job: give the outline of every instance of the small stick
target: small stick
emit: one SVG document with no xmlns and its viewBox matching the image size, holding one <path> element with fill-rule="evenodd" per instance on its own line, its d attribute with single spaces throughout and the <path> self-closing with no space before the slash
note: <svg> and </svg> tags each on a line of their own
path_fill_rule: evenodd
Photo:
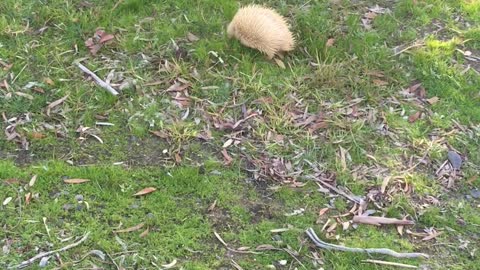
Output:
<svg viewBox="0 0 480 270">
<path fill-rule="evenodd" d="M 334 191 L 338 194 L 341 195 L 355 203 L 361 204 L 361 200 L 358 199 L 331 185 L 327 183 L 326 182 L 319 179 L 314 179 L 314 181 L 318 182 L 325 186 Z"/>
<path fill-rule="evenodd" d="M 94 73 L 91 71 L 86 67 L 80 63 L 77 63 L 77 66 L 84 72 L 91 76 L 99 86 L 105 89 L 110 93 L 115 96 L 119 94 L 116 90 L 107 83 L 101 79 Z"/>
<path fill-rule="evenodd" d="M 419 268 L 417 266 L 405 264 L 392 262 L 378 260 L 374 260 L 368 259 L 366 260 L 362 260 L 362 262 L 367 262 L 377 264 L 393 266 L 401 267 L 404 268 L 415 269 Z"/>
<path fill-rule="evenodd" d="M 243 251 L 234 249 L 229 247 L 227 244 L 220 236 L 215 230 L 214 233 L 215 237 L 219 240 L 226 249 L 232 252 L 246 254 L 261 254 L 261 253 L 250 251 Z"/>
<path fill-rule="evenodd" d="M 87 232 L 79 241 L 71 244 L 59 249 L 47 252 L 44 252 L 37 255 L 19 264 L 14 266 L 8 267 L 8 269 L 22 269 L 30 265 L 35 261 L 44 257 L 49 256 L 56 253 L 68 250 L 69 249 L 73 248 L 79 245 L 87 239 L 90 233 L 91 232 Z"/>
<path fill-rule="evenodd" d="M 306 232 L 308 236 L 317 247 L 323 248 L 327 250 L 335 250 L 348 252 L 352 252 L 372 254 L 382 254 L 392 256 L 398 258 L 419 258 L 417 257 L 429 258 L 429 255 L 422 253 L 399 253 L 395 251 L 389 249 L 383 248 L 353 248 L 332 244 L 327 243 L 320 240 L 311 227 Z"/>
<path fill-rule="evenodd" d="M 417 43 L 409 46 L 393 54 L 392 57 L 396 56 L 403 53 L 404 52 L 416 47 L 420 47 L 425 45 L 425 43 L 421 42 L 422 43 Z"/>
</svg>

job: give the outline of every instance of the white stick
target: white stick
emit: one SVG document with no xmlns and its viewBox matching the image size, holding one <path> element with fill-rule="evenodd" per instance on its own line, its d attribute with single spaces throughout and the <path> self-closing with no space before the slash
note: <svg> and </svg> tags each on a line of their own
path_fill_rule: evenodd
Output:
<svg viewBox="0 0 480 270">
<path fill-rule="evenodd" d="M 330 244 L 320 240 L 311 227 L 306 232 L 309 237 L 314 243 L 318 247 L 323 248 L 329 250 L 335 250 L 349 252 L 354 252 L 372 254 L 380 254 L 389 255 L 398 258 L 416 258 L 421 257 L 426 258 L 430 257 L 426 254 L 422 253 L 399 253 L 395 251 L 389 249 L 383 248 L 355 248 L 340 246 L 341 245 Z"/>
<path fill-rule="evenodd" d="M 105 89 L 110 93 L 115 96 L 119 94 L 116 90 L 107 83 L 101 79 L 94 73 L 91 71 L 86 67 L 80 63 L 77 63 L 78 67 L 84 72 L 91 76 L 99 86 Z"/>
<path fill-rule="evenodd" d="M 19 264 L 14 266 L 8 267 L 8 269 L 22 269 L 30 265 L 35 261 L 44 257 L 60 252 L 70 249 L 79 245 L 87 239 L 90 233 L 91 232 L 87 232 L 79 241 L 71 244 L 59 249 L 47 252 L 41 253 Z"/>
</svg>

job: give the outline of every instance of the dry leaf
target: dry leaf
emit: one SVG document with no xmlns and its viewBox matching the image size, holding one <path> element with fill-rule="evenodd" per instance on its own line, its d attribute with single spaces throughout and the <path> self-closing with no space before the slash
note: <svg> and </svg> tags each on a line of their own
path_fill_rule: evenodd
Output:
<svg viewBox="0 0 480 270">
<path fill-rule="evenodd" d="M 67 99 L 69 95 L 67 93 L 67 95 L 51 103 L 47 106 L 47 115 L 50 116 L 50 110 L 57 106 L 61 104 Z"/>
<path fill-rule="evenodd" d="M 277 58 L 274 59 L 276 63 L 280 68 L 285 69 L 286 67 L 282 60 L 281 60 Z"/>
<path fill-rule="evenodd" d="M 32 100 L 35 98 L 31 95 L 26 93 L 20 92 L 15 92 L 16 95 L 26 98 L 30 100 Z"/>
<path fill-rule="evenodd" d="M 31 187 L 35 184 L 37 177 L 37 175 L 34 175 L 29 182 L 29 186 Z"/>
<path fill-rule="evenodd" d="M 427 102 L 432 105 L 438 102 L 439 100 L 439 98 L 435 96 L 436 97 L 433 97 L 429 99 L 427 99 Z"/>
<path fill-rule="evenodd" d="M 209 212 L 213 211 L 216 206 L 217 202 L 217 200 L 213 200 L 215 201 L 208 207 L 207 211 Z"/>
<path fill-rule="evenodd" d="M 167 269 L 171 268 L 176 265 L 177 261 L 175 258 L 171 263 L 167 264 L 161 265 L 162 267 Z"/>
<path fill-rule="evenodd" d="M 378 79 L 374 79 L 372 80 L 375 85 L 378 86 L 383 86 L 388 85 L 388 82 Z"/>
<path fill-rule="evenodd" d="M 224 156 L 224 165 L 228 166 L 233 160 L 233 159 L 228 153 L 225 148 L 221 151 L 223 158 Z"/>
<path fill-rule="evenodd" d="M 105 34 L 107 35 L 104 35 L 100 38 L 99 43 L 103 44 L 113 39 L 114 39 L 114 35 L 110 34 Z"/>
<path fill-rule="evenodd" d="M 377 13 L 373 12 L 368 12 L 364 14 L 364 17 L 368 19 L 372 19 L 371 20 L 375 18 L 377 15 Z"/>
<path fill-rule="evenodd" d="M 156 188 L 152 187 L 148 187 L 146 188 L 145 188 L 138 192 L 133 195 L 134 196 L 140 196 L 148 194 L 153 192 L 156 191 Z"/>
<path fill-rule="evenodd" d="M 334 222 L 336 223 L 334 223 L 331 225 L 329 227 L 326 231 L 329 233 L 335 230 L 338 224 L 339 223 Z"/>
<path fill-rule="evenodd" d="M 3 202 L 3 206 L 7 205 L 9 202 L 10 204 L 10 202 L 12 199 L 12 197 L 7 197 Z"/>
<path fill-rule="evenodd" d="M 438 232 L 434 230 L 433 231 L 429 233 L 429 235 L 421 239 L 424 241 L 428 241 L 435 238 L 440 235 L 442 234 L 442 232 Z"/>
<path fill-rule="evenodd" d="M 42 133 L 36 132 L 32 132 L 31 135 L 32 138 L 37 139 L 42 139 L 46 137 L 46 135 Z"/>
<path fill-rule="evenodd" d="M 234 140 L 233 142 L 233 139 L 228 139 L 223 145 L 223 146 L 221 147 L 226 148 L 233 144 Z"/>
<path fill-rule="evenodd" d="M 51 85 L 51 86 L 55 85 L 54 81 L 50 78 L 49 77 L 45 77 L 44 80 L 45 83 Z"/>
<path fill-rule="evenodd" d="M 64 183 L 71 184 L 79 184 L 91 181 L 88 179 L 66 179 L 65 178 Z"/>
<path fill-rule="evenodd" d="M 263 244 L 258 246 L 254 249 L 257 251 L 275 250 L 278 248 L 276 248 L 272 245 L 267 244 Z"/>
<path fill-rule="evenodd" d="M 175 155 L 175 162 L 178 164 L 182 162 L 182 159 L 179 153 L 175 153 L 174 157 Z"/>
<path fill-rule="evenodd" d="M 326 43 L 326 47 L 330 47 L 334 45 L 335 41 L 335 39 L 333 38 L 329 38 Z"/>
<path fill-rule="evenodd" d="M 195 35 L 194 34 L 189 32 L 188 34 L 187 32 L 187 39 L 191 42 L 195 42 L 199 40 L 199 38 Z"/>
<path fill-rule="evenodd" d="M 321 216 L 325 214 L 329 209 L 330 208 L 322 208 L 319 212 L 319 216 Z"/>
<path fill-rule="evenodd" d="M 386 176 L 388 177 L 385 177 L 382 183 L 381 188 L 381 192 L 382 194 L 385 193 L 386 188 L 391 178 L 391 176 Z"/>
<path fill-rule="evenodd" d="M 147 229 L 142 232 L 139 236 L 139 237 L 143 238 L 148 235 L 149 231 L 148 227 Z"/>
<path fill-rule="evenodd" d="M 373 225 L 379 226 L 383 224 L 387 224 L 387 225 L 391 224 L 404 225 L 414 225 L 414 221 L 405 220 L 401 220 L 393 218 L 389 218 L 374 216 L 359 216 L 357 215 L 353 217 L 353 222 L 358 223 Z"/>
<path fill-rule="evenodd" d="M 112 231 L 115 233 L 123 233 L 136 231 L 142 228 L 145 224 L 146 223 L 141 223 L 137 225 L 135 225 L 135 226 L 124 229 L 116 230 Z"/>
<path fill-rule="evenodd" d="M 409 122 L 412 123 L 416 121 L 420 118 L 422 113 L 419 111 L 417 112 L 416 113 L 409 116 L 408 119 Z"/>
<path fill-rule="evenodd" d="M 29 204 L 31 200 L 32 194 L 31 192 L 30 192 L 26 194 L 25 197 L 25 204 L 27 205 Z"/>
<path fill-rule="evenodd" d="M 397 231 L 399 234 L 399 235 L 403 236 L 403 232 L 404 226 L 403 225 L 399 225 L 397 226 L 396 227 Z"/>
<path fill-rule="evenodd" d="M 347 222 L 343 222 L 342 225 L 342 227 L 343 231 L 349 230 L 347 229 L 350 227 L 350 223 L 348 220 Z"/>
<path fill-rule="evenodd" d="M 272 233 L 280 233 L 285 232 L 291 230 L 288 228 L 281 228 L 277 229 L 273 229 L 269 231 Z"/>
</svg>

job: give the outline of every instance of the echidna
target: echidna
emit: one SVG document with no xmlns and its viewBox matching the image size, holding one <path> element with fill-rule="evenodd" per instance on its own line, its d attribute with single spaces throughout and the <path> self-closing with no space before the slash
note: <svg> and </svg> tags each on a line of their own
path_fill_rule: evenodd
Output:
<svg viewBox="0 0 480 270">
<path fill-rule="evenodd" d="M 272 9 L 257 5 L 251 5 L 240 8 L 237 12 L 230 23 L 227 28 L 227 33 L 229 38 L 233 37 L 239 40 L 245 46 L 256 49 L 264 53 L 271 59 L 276 55 L 280 55 L 284 52 L 287 52 L 293 50 L 295 46 L 295 41 L 293 36 L 289 29 L 289 26 L 285 18 L 280 15 Z"/>
</svg>

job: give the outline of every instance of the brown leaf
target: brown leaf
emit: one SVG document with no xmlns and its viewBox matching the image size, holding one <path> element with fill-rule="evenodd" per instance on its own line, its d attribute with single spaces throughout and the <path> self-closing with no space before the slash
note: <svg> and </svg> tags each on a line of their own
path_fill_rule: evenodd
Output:
<svg viewBox="0 0 480 270">
<path fill-rule="evenodd" d="M 28 205 L 30 203 L 32 195 L 30 191 L 29 194 L 28 192 L 25 196 L 25 204 Z"/>
<path fill-rule="evenodd" d="M 416 91 L 421 85 L 421 83 L 417 83 L 412 85 L 408 88 L 408 89 L 410 93 L 412 93 L 416 92 Z"/>
<path fill-rule="evenodd" d="M 138 192 L 133 195 L 134 196 L 140 196 L 148 194 L 153 192 L 156 191 L 156 188 L 152 187 L 148 187 L 146 188 L 145 188 Z"/>
<path fill-rule="evenodd" d="M 411 115 L 408 117 L 408 121 L 411 123 L 413 123 L 418 120 L 421 116 L 422 112 L 419 111 L 417 112 L 416 113 Z"/>
<path fill-rule="evenodd" d="M 322 208 L 319 212 L 319 216 L 321 216 L 325 214 L 329 209 L 330 208 Z"/>
<path fill-rule="evenodd" d="M 207 211 L 209 212 L 213 211 L 216 206 L 217 202 L 217 200 L 213 200 L 215 201 L 208 207 Z"/>
<path fill-rule="evenodd" d="M 20 92 L 15 92 L 16 95 L 26 98 L 30 100 L 32 100 L 35 98 L 31 95 L 26 93 Z"/>
<path fill-rule="evenodd" d="M 139 236 L 139 237 L 143 238 L 148 235 L 149 231 L 148 227 L 147 229 L 142 232 Z"/>
<path fill-rule="evenodd" d="M 175 153 L 174 157 L 175 155 L 175 161 L 178 165 L 179 164 L 182 162 L 182 159 L 179 153 Z"/>
<path fill-rule="evenodd" d="M 335 41 L 335 39 L 333 38 L 329 38 L 326 43 L 326 47 L 332 47 L 334 45 Z"/>
<path fill-rule="evenodd" d="M 151 133 L 158 137 L 165 139 L 169 138 L 169 136 L 166 132 L 162 131 L 151 131 Z"/>
<path fill-rule="evenodd" d="M 329 227 L 326 231 L 329 233 L 335 230 L 338 224 L 339 223 L 334 222 L 336 223 L 334 223 L 331 225 Z"/>
<path fill-rule="evenodd" d="M 368 12 L 364 14 L 364 17 L 368 19 L 374 19 L 377 15 L 377 13 L 373 12 Z"/>
<path fill-rule="evenodd" d="M 32 132 L 31 135 L 32 138 L 37 139 L 42 139 L 46 137 L 46 135 L 42 133 L 36 132 Z"/>
<path fill-rule="evenodd" d="M 374 216 L 359 216 L 357 215 L 353 217 L 353 222 L 358 223 L 373 225 L 379 226 L 383 224 L 387 224 L 406 225 L 412 225 L 416 224 L 412 221 L 406 220 L 401 220 L 393 218 L 389 218 Z"/>
<path fill-rule="evenodd" d="M 225 148 L 221 151 L 223 158 L 224 156 L 224 165 L 228 166 L 233 160 L 233 159 L 228 153 Z"/>
<path fill-rule="evenodd" d="M 55 85 L 54 81 L 50 78 L 49 77 L 45 77 L 44 80 L 45 83 L 52 86 Z"/>
<path fill-rule="evenodd" d="M 136 231 L 142 228 L 145 224 L 146 223 L 141 223 L 139 224 L 129 228 L 117 230 L 112 231 L 115 233 L 120 233 L 131 232 Z"/>
<path fill-rule="evenodd" d="M 191 42 L 195 42 L 199 40 L 199 38 L 195 35 L 194 34 L 189 32 L 188 34 L 187 32 L 187 39 Z"/>
<path fill-rule="evenodd" d="M 391 178 L 391 176 L 386 176 L 383 181 L 381 187 L 381 193 L 385 193 L 386 188 Z"/>
<path fill-rule="evenodd" d="M 64 183 L 71 184 L 79 184 L 91 181 L 88 179 L 80 179 L 74 178 L 76 179 L 66 179 L 65 178 Z"/>
<path fill-rule="evenodd" d="M 8 83 L 5 79 L 1 82 L 0 83 L 0 88 L 4 88 L 8 90 L 9 89 L 9 85 Z"/>
<path fill-rule="evenodd" d="M 68 98 L 69 94 L 67 94 L 67 95 L 55 101 L 54 101 L 47 106 L 47 115 L 50 116 L 50 110 L 57 106 L 61 104 Z"/>
<path fill-rule="evenodd" d="M 388 85 L 388 82 L 378 79 L 374 79 L 372 80 L 375 85 L 378 86 L 383 86 Z"/>
<path fill-rule="evenodd" d="M 434 230 L 433 231 L 429 233 L 429 235 L 421 239 L 424 241 L 428 241 L 435 238 L 440 235 L 442 234 L 442 232 L 438 232 Z"/>
<path fill-rule="evenodd" d="M 263 244 L 258 246 L 254 249 L 257 251 L 275 250 L 277 250 L 277 248 L 276 248 L 272 245 L 267 244 Z"/>
<path fill-rule="evenodd" d="M 432 105 L 438 102 L 439 100 L 439 98 L 435 96 L 436 97 L 433 97 L 429 99 L 427 99 L 427 102 L 431 105 Z"/>
<path fill-rule="evenodd" d="M 105 34 L 107 35 L 104 35 L 100 38 L 99 43 L 102 44 L 103 44 L 113 39 L 114 39 L 114 35 L 110 34 Z"/>
</svg>

